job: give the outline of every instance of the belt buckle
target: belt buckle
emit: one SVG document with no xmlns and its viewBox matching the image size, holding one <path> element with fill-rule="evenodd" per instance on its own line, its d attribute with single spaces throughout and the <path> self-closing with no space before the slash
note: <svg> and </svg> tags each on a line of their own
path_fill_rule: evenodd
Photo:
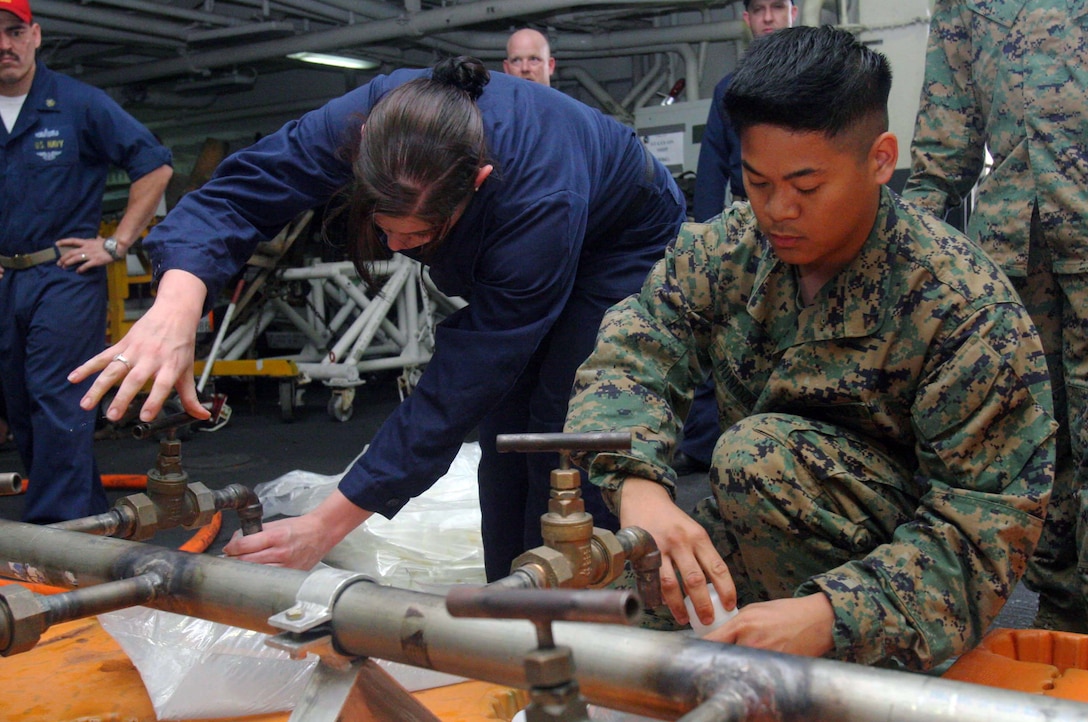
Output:
<svg viewBox="0 0 1088 722">
<path fill-rule="evenodd" d="M 11 260 L 11 268 L 14 270 L 25 270 L 33 265 L 33 261 L 30 255 L 26 254 L 15 254 Z"/>
</svg>

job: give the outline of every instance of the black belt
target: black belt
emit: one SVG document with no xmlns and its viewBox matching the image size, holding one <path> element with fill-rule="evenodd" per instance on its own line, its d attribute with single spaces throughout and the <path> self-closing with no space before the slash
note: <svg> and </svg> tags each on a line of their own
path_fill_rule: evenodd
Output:
<svg viewBox="0 0 1088 722">
<path fill-rule="evenodd" d="M 17 254 L 13 256 L 6 256 L 0 255 L 0 267 L 13 270 L 21 270 L 56 260 L 59 256 L 57 249 L 54 246 L 27 254 Z"/>
</svg>

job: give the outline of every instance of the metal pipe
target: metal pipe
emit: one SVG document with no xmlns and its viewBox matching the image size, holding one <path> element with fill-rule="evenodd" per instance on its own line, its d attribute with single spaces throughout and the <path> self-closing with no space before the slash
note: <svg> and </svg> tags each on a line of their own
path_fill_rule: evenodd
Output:
<svg viewBox="0 0 1088 722">
<path fill-rule="evenodd" d="M 8 496 L 21 494 L 24 490 L 22 477 L 17 472 L 0 473 L 0 496 Z"/>
<path fill-rule="evenodd" d="M 161 575 L 152 572 L 133 577 L 84 588 L 69 592 L 40 596 L 39 600 L 45 610 L 47 626 L 84 618 L 129 607 L 147 604 L 155 599 L 163 582 Z"/>
<path fill-rule="evenodd" d="M 111 537 L 112 536 L 127 538 L 132 536 L 138 525 L 138 521 L 130 506 L 119 506 L 100 514 L 49 524 L 50 528 L 90 535 Z"/>
<path fill-rule="evenodd" d="M 555 621 L 571 621 L 626 625 L 637 624 L 642 608 L 638 597 L 630 590 L 616 590 L 595 592 L 582 590 L 522 590 L 488 586 L 482 587 L 463 587 L 452 588 L 446 595 L 446 608 L 454 618 L 523 619 L 532 622 Z"/>
<path fill-rule="evenodd" d="M 180 412 L 156 419 L 149 422 L 139 422 L 133 425 L 132 435 L 135 439 L 144 440 L 150 439 L 159 432 L 175 430 L 183 426 L 202 421 L 185 412 Z"/>
<path fill-rule="evenodd" d="M 560 78 L 574 80 L 580 83 L 586 90 L 601 106 L 605 113 L 615 116 L 621 123 L 632 124 L 634 119 L 632 114 L 625 110 L 592 75 L 580 67 L 571 65 L 560 66 L 558 74 Z"/>
<path fill-rule="evenodd" d="M 655 54 L 652 65 L 632 87 L 620 102 L 621 106 L 625 108 L 630 108 L 635 99 L 646 90 L 649 85 L 656 80 L 660 82 L 660 73 L 662 66 L 662 62 L 660 54 Z"/>
<path fill-rule="evenodd" d="M 262 531 L 263 506 L 257 494 L 250 488 L 242 484 L 231 484 L 220 490 L 213 491 L 214 505 L 217 510 L 229 508 L 236 510 L 243 535 L 250 535 Z"/>
<path fill-rule="evenodd" d="M 477 2 L 422 11 L 411 15 L 356 24 L 279 40 L 254 43 L 247 46 L 189 54 L 183 58 L 152 62 L 133 67 L 87 74 L 82 80 L 91 84 L 102 87 L 186 74 L 196 69 L 209 69 L 280 57 L 298 51 L 318 51 L 371 44 L 404 37 L 424 37 L 431 33 L 447 31 L 457 27 L 550 11 L 570 6 L 570 0 L 508 0 L 502 3 Z M 652 36 L 643 31 L 620 31 L 599 37 L 588 35 L 578 38 L 571 49 L 576 51 L 585 47 L 606 51 L 622 47 L 630 48 L 651 42 L 693 42 L 730 37 L 745 26 L 740 20 L 720 23 L 703 24 L 653 29 Z M 659 4 L 659 0 L 600 0 L 601 4 L 630 6 Z M 695 5 L 697 0 L 682 0 L 681 6 Z"/>
<path fill-rule="evenodd" d="M 809 659 L 720 644 L 680 634 L 604 625 L 561 622 L 554 625 L 556 642 L 572 648 L 577 680 L 586 700 L 605 707 L 672 720 L 711 700 L 731 698 L 744 705 L 734 719 L 840 720 L 844 722 L 955 719 L 962 722 L 1017 722 L 1085 719 L 1086 706 L 1065 700 L 820 659 Z M 192 554 L 115 539 L 77 536 L 56 529 L 0 520 L 0 572 L 9 577 L 67 587 L 92 585 L 149 572 L 162 574 L 164 591 L 149 606 L 264 632 L 274 632 L 266 619 L 293 606 L 308 574 L 299 571 Z M 518 621 L 452 618 L 446 610 L 444 597 L 360 582 L 347 586 L 337 598 L 330 621 L 337 648 L 350 655 L 374 657 L 522 688 L 528 687 L 522 662 L 525 652 L 537 645 L 532 625 Z"/>
<path fill-rule="evenodd" d="M 57 17 L 66 20 L 92 25 L 107 26 L 114 29 L 122 28 L 126 31 L 174 40 L 184 37 L 187 28 L 186 24 L 169 22 L 162 17 L 154 18 L 138 17 L 128 13 L 86 7 L 78 3 L 62 2 L 55 0 L 35 0 L 33 10 L 36 21 L 41 22 L 41 18 Z M 51 27 L 47 22 L 47 29 Z"/>
<path fill-rule="evenodd" d="M 175 7 L 161 3 L 150 2 L 146 0 L 84 0 L 85 5 L 109 5 L 135 11 L 142 12 L 189 22 L 225 27 L 241 25 L 245 21 L 235 18 L 216 14 L 206 11 L 191 10 Z M 40 0 L 35 1 L 35 11 L 37 11 Z"/>
<path fill-rule="evenodd" d="M 631 432 L 590 432 L 571 434 L 573 433 L 530 433 L 504 434 L 496 436 L 496 449 L 499 453 L 512 452 L 554 452 L 580 450 L 594 451 L 627 450 L 631 448 Z"/>
<path fill-rule="evenodd" d="M 660 552 L 654 539 L 647 531 L 638 527 L 626 527 L 616 531 L 615 536 L 624 550 L 625 556 L 631 567 L 641 599 L 647 608 L 654 608 L 664 603 L 661 592 L 659 571 L 662 563 Z"/>
</svg>

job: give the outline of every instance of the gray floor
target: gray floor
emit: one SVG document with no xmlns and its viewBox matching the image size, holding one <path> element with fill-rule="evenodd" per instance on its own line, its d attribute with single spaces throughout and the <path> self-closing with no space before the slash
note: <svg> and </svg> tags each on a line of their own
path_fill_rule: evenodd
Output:
<svg viewBox="0 0 1088 722">
<path fill-rule="evenodd" d="M 231 483 L 241 483 L 251 487 L 297 469 L 320 474 L 339 474 L 371 438 L 382 421 L 398 403 L 395 379 L 391 374 L 375 377 L 358 389 L 352 418 L 345 422 L 334 421 L 325 410 L 330 392 L 318 383 L 305 388 L 302 406 L 296 409 L 294 422 L 282 421 L 275 382 L 220 382 L 220 390 L 226 391 L 233 414 L 228 425 L 214 432 L 192 432 L 182 441 L 182 464 L 192 481 L 201 481 L 211 488 L 221 488 Z M 157 441 L 133 439 L 130 428 L 123 428 L 112 434 L 107 428 L 96 443 L 97 460 L 102 474 L 144 473 L 154 465 L 159 445 Z M 1037 604 L 1035 595 L 1020 584 L 996 621 L 996 626 L 1015 628 L 1031 627 Z M 682 477 L 677 501 L 687 510 L 709 492 L 704 474 Z M 10 446 L 0 449 L 0 472 L 23 471 L 17 454 Z M 0 497 L 0 518 L 18 519 L 22 505 L 20 497 Z M 191 532 L 176 530 L 158 534 L 152 543 L 175 547 L 187 539 Z M 223 527 L 211 551 L 218 551 L 238 526 L 233 515 L 225 513 Z M 114 498 L 130 492 L 110 492 Z"/>
</svg>

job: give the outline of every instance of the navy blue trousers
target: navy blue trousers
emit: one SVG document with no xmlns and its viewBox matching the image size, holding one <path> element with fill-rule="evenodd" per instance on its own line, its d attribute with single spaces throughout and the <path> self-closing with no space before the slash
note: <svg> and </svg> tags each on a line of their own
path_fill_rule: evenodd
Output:
<svg viewBox="0 0 1088 722">
<path fill-rule="evenodd" d="M 0 281 L 0 377 L 7 406 L 8 419 L 28 480 L 22 520 L 31 523 L 49 523 L 106 512 L 109 507 L 93 455 L 96 411 L 83 411 L 78 404 L 94 379 L 74 386 L 65 378 L 72 370 L 105 347 L 106 297 L 106 275 L 102 267 L 81 275 L 49 263 L 22 270 L 6 269 Z"/>
</svg>

